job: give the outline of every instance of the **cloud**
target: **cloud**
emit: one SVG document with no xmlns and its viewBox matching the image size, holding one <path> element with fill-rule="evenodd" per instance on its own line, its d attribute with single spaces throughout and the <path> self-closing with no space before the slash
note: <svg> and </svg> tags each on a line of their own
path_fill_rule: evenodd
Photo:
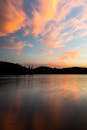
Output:
<svg viewBox="0 0 87 130">
<path fill-rule="evenodd" d="M 80 54 L 80 51 L 78 50 L 70 50 L 68 51 L 67 51 L 60 56 L 59 57 L 58 59 L 62 61 L 72 60 L 78 58 Z"/>
<path fill-rule="evenodd" d="M 87 17 L 86 12 L 87 14 L 87 9 L 86 4 L 87 6 L 87 1 L 85 0 L 48 0 L 47 2 L 44 0 L 36 0 L 36 2 L 30 2 L 29 0 L 29 3 L 32 3 L 31 7 L 32 9 L 29 8 L 29 14 L 27 13 L 27 9 L 23 10 L 24 6 L 24 1 L 22 0 L 16 1 L 18 0 L 1 0 L 0 3 L 0 36 L 5 36 L 11 33 L 13 33 L 19 30 L 20 29 L 22 29 L 23 35 L 23 36 L 27 36 L 32 34 L 36 39 L 37 40 L 39 41 L 39 35 L 40 37 L 46 46 L 48 46 L 52 48 L 60 48 L 67 45 L 66 43 L 68 43 L 78 38 L 79 37 L 81 38 L 87 36 Z M 78 14 L 77 12 L 75 16 L 75 11 L 73 14 L 72 12 L 79 9 Z M 25 4 L 27 8 L 28 6 L 28 2 L 25 1 Z M 77 35 L 74 34 L 78 33 L 77 34 Z"/>
<path fill-rule="evenodd" d="M 26 46 L 31 47 L 31 48 L 35 46 L 34 45 L 30 43 L 26 44 Z"/>
<path fill-rule="evenodd" d="M 53 67 L 59 68 L 63 68 L 70 67 L 70 63 L 69 63 L 65 61 L 60 61 L 57 59 L 59 58 L 55 59 L 49 62 L 48 65 L 49 66 L 55 68 Z"/>
<path fill-rule="evenodd" d="M 80 55 L 81 50 L 80 49 L 78 50 L 69 50 L 63 53 L 59 56 L 56 58 L 56 56 L 53 60 L 49 61 L 48 65 L 52 67 L 63 68 L 69 67 L 73 66 L 73 62 L 70 62 L 76 60 Z"/>
<path fill-rule="evenodd" d="M 47 50 L 49 51 L 44 51 L 43 54 L 47 56 L 51 56 L 55 53 L 51 50 Z"/>
<path fill-rule="evenodd" d="M 70 14 L 72 10 L 78 7 L 86 5 L 85 4 L 85 0 L 76 0 L 78 1 L 73 0 L 69 1 L 71 0 L 64 0 L 60 1 L 59 7 L 57 11 L 61 13 L 57 13 L 55 18 L 58 22 L 62 21 Z"/>
<path fill-rule="evenodd" d="M 42 29 L 44 25 L 43 26 L 44 23 L 42 18 L 40 14 L 40 13 L 35 10 L 33 12 L 32 27 L 32 32 L 34 36 L 38 36 L 38 34 L 40 34 Z"/>
<path fill-rule="evenodd" d="M 48 0 L 47 2 L 43 0 L 39 0 L 40 6 L 40 10 L 44 21 L 48 22 L 48 21 L 52 20 L 56 13 L 57 9 L 58 0 Z"/>
<path fill-rule="evenodd" d="M 23 36 L 28 36 L 30 33 L 29 27 L 28 29 L 24 28 L 23 31 Z"/>
<path fill-rule="evenodd" d="M 10 43 L 7 45 L 2 47 L 5 49 L 13 50 L 16 51 L 17 54 L 20 55 L 24 47 L 25 46 L 23 42 L 18 42 L 14 43 Z"/>
<path fill-rule="evenodd" d="M 25 46 L 29 47 L 33 47 L 34 46 L 30 43 L 26 44 L 25 42 L 21 41 L 15 42 L 13 37 L 8 40 L 8 44 L 6 45 L 2 45 L 2 48 L 10 50 L 14 50 L 18 55 L 21 55 L 22 51 Z"/>
<path fill-rule="evenodd" d="M 0 36 L 5 36 L 11 33 L 13 33 L 22 28 L 23 23 L 26 18 L 26 16 L 22 8 L 23 2 L 22 0 L 17 1 L 19 0 L 0 0 Z"/>
<path fill-rule="evenodd" d="M 53 40 L 49 38 L 45 38 L 47 39 L 44 39 L 44 41 L 46 44 L 48 46 L 52 48 L 59 48 L 64 46 L 61 44 L 63 42 L 60 40 L 51 41 Z"/>
<path fill-rule="evenodd" d="M 56 6 L 55 5 L 55 10 L 52 12 L 55 12 L 55 15 L 47 15 L 50 17 L 48 17 L 47 21 L 48 21 L 49 18 L 49 22 L 45 22 L 45 26 L 44 23 L 44 16 L 43 18 L 43 22 L 40 22 L 40 28 L 43 24 L 44 29 L 39 30 L 39 34 L 41 34 L 42 38 L 43 39 L 47 39 L 43 41 L 45 42 L 44 43 L 49 46 L 54 48 L 54 45 L 56 49 L 58 47 L 58 43 L 56 46 L 55 44 L 56 43 L 52 41 L 61 41 L 60 47 L 65 46 L 67 42 L 68 43 L 78 38 L 78 37 L 82 37 L 87 36 L 87 24 L 86 20 L 87 22 L 87 18 L 86 14 L 87 10 L 86 4 L 87 6 L 87 1 L 83 0 L 76 0 L 78 1 L 72 0 L 71 1 L 69 0 L 64 1 L 66 0 L 58 0 Z M 78 13 L 76 15 L 73 13 L 72 12 L 77 10 L 79 9 Z M 42 2 L 43 7 L 41 8 L 46 8 L 44 6 L 44 2 Z M 78 33 L 77 35 L 73 35 L 76 33 Z M 70 17 L 70 18 L 68 17 L 69 15 Z M 46 9 L 42 9 L 44 10 Z M 42 11 L 44 12 L 46 11 Z M 44 15 L 45 17 L 45 14 Z M 38 36 L 38 33 L 37 34 Z"/>
<path fill-rule="evenodd" d="M 37 35 L 40 34 L 43 30 L 46 24 L 51 20 L 52 20 L 56 13 L 58 0 L 48 0 L 47 2 L 43 0 L 38 0 L 39 4 L 38 9 L 39 10 L 38 12 L 35 8 L 35 6 L 34 6 L 32 14 L 33 14 L 33 17 L 31 21 L 33 22 L 31 22 L 32 24 L 32 32 L 35 36 L 39 36 Z"/>
</svg>

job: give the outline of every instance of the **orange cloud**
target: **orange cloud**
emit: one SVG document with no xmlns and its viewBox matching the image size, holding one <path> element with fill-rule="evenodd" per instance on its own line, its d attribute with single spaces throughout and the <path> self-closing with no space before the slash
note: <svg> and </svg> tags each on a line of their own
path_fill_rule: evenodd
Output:
<svg viewBox="0 0 87 130">
<path fill-rule="evenodd" d="M 64 36 L 63 38 L 62 32 L 69 26 L 73 27 L 72 28 L 69 32 L 70 32 L 70 35 L 67 36 L 66 42 L 71 42 L 69 41 L 73 40 L 73 35 L 71 34 L 79 30 L 80 29 L 82 29 L 86 27 L 86 24 L 84 24 L 84 20 L 86 20 L 86 15 L 83 14 L 86 14 L 87 9 L 86 8 L 86 1 L 84 0 L 80 0 L 74 1 L 76 0 L 70 1 L 66 0 L 66 3 L 65 0 L 48 0 L 47 2 L 44 0 L 36 0 L 38 1 L 38 5 L 34 5 L 32 6 L 33 8 L 32 15 L 32 19 L 27 18 L 28 21 L 25 26 L 29 26 L 32 27 L 31 31 L 25 30 L 24 29 L 24 34 L 25 36 L 30 34 L 31 33 L 35 36 L 37 37 L 40 33 L 44 39 L 44 35 L 46 35 L 46 33 L 50 33 L 49 34 L 52 39 L 53 42 L 55 38 L 58 37 L 58 39 L 62 39 L 63 42 L 64 40 Z M 82 12 L 79 13 L 76 17 L 68 19 L 67 18 L 65 22 L 64 19 L 70 14 L 73 9 L 78 8 L 76 7 L 80 7 L 82 8 Z M 56 22 L 56 26 L 55 23 L 52 25 L 49 24 L 49 27 L 46 28 L 46 26 L 50 21 L 54 21 Z M 76 22 L 76 18 L 78 20 L 79 24 Z M 67 33 L 66 31 L 65 33 Z M 81 25 L 83 26 L 80 26 Z"/>
<path fill-rule="evenodd" d="M 57 6 L 58 0 L 48 0 L 47 2 L 44 0 L 39 0 L 40 5 L 40 9 L 43 20 L 47 22 L 50 20 L 52 20 L 55 15 L 57 10 Z"/>
<path fill-rule="evenodd" d="M 64 68 L 72 66 L 67 62 L 65 61 L 59 61 L 58 57 L 57 59 L 56 57 L 55 59 L 49 62 L 48 65 L 49 66 L 53 67 L 54 69 L 54 67 L 59 68 L 63 68 L 64 66 Z"/>
<path fill-rule="evenodd" d="M 39 12 L 38 13 L 35 9 L 33 12 L 32 26 L 32 33 L 35 35 L 33 36 L 37 36 L 40 32 L 41 34 L 42 29 L 44 25 L 43 19 Z"/>
<path fill-rule="evenodd" d="M 42 31 L 41 29 L 42 33 L 41 31 L 42 37 L 43 39 L 45 39 L 47 38 L 44 38 L 46 35 L 49 35 L 47 39 L 48 40 L 45 40 L 45 43 L 50 46 L 53 47 L 57 48 L 58 46 L 58 45 L 56 46 L 54 41 L 55 41 L 56 38 L 56 41 L 59 41 L 60 38 L 62 42 L 61 42 L 63 45 L 77 38 L 77 34 L 75 37 L 73 34 L 78 31 L 83 30 L 84 30 L 84 34 L 80 33 L 79 33 L 78 37 L 81 36 L 83 37 L 86 36 L 87 24 L 85 22 L 87 19 L 86 13 L 87 11 L 86 6 L 87 2 L 84 0 L 80 0 L 74 1 L 76 0 L 70 1 L 66 0 L 66 3 L 65 0 L 58 0 L 56 6 L 54 7 L 56 7 L 54 11 L 52 12 L 56 12 L 56 16 L 55 14 L 54 17 L 48 13 L 44 14 L 44 16 L 48 15 L 49 17 L 48 16 L 47 20 L 49 19 L 54 21 L 56 21 L 52 24 L 49 23 L 49 25 L 46 29 L 46 26 Z M 69 14 L 70 16 L 70 14 L 74 8 L 75 9 L 77 8 L 81 8 L 81 10 L 73 19 L 72 14 L 71 16 L 72 18 L 70 18 L 66 19 Z M 46 1 L 42 1 L 43 4 L 42 8 L 44 11 L 42 12 L 45 12 L 45 6 L 44 8 L 45 2 Z M 45 17 L 43 17 L 43 22 L 44 20 L 44 18 L 47 18 Z M 70 30 L 68 30 L 66 29 L 70 28 Z M 53 19 L 50 19 L 51 17 Z M 48 3 L 46 6 L 47 7 Z M 63 34 L 64 31 L 64 36 Z M 42 23 L 44 24 L 44 22 Z M 62 46 L 61 44 L 60 46 Z M 64 20 L 65 19 L 67 20 Z"/>
<path fill-rule="evenodd" d="M 47 2 L 43 0 L 39 0 L 39 11 L 35 10 L 35 6 L 33 10 L 33 16 L 31 24 L 32 22 L 32 33 L 36 36 L 43 31 L 44 27 L 45 27 L 46 23 L 53 19 L 53 18 L 55 15 L 57 10 L 57 6 L 58 0 L 48 0 Z"/>
<path fill-rule="evenodd" d="M 49 38 L 47 38 L 43 41 L 45 42 L 47 46 L 54 48 L 59 48 L 64 46 L 61 44 L 63 42 L 60 40 L 53 41 Z"/>
<path fill-rule="evenodd" d="M 65 46 L 65 44 L 79 37 L 83 37 L 87 35 L 87 23 L 85 22 L 87 19 L 86 13 L 87 11 L 87 6 L 86 8 L 87 2 L 84 0 L 76 0 L 78 1 L 73 0 L 69 1 L 70 0 L 47 0 L 47 2 L 44 0 L 37 0 L 38 4 L 39 5 L 32 5 L 32 10 L 29 10 L 32 16 L 32 18 L 30 18 L 28 14 L 26 16 L 26 9 L 24 13 L 23 6 L 23 0 L 18 0 L 20 1 L 14 0 L 5 0 L 6 2 L 5 4 L 4 0 L 0 0 L 0 36 L 5 36 L 11 33 L 13 33 L 22 28 L 23 30 L 23 36 L 27 36 L 31 34 L 31 33 L 35 36 L 37 37 L 40 34 L 46 45 L 53 48 L 59 48 Z M 81 7 L 82 9 L 74 18 L 71 16 L 72 18 L 67 19 L 67 15 L 70 15 L 71 11 L 77 7 Z M 83 30 L 83 34 L 82 32 L 75 36 L 75 35 L 72 34 L 80 30 Z M 72 28 L 69 30 L 67 30 L 67 28 Z M 67 20 L 64 20 L 65 19 Z"/>
<path fill-rule="evenodd" d="M 7 1 L 0 0 L 0 36 L 4 36 L 9 34 L 12 33 L 16 32 L 17 30 L 21 29 L 22 26 L 24 21 L 26 18 L 26 16 L 22 8 L 22 2 L 24 1 L 20 0 L 21 1 L 15 0 L 5 0 Z"/>
<path fill-rule="evenodd" d="M 66 60 L 64 61 L 76 59 L 79 55 L 80 53 L 80 51 L 74 50 L 70 50 L 68 51 L 67 51 L 62 55 L 59 57 L 59 60 Z"/>
<path fill-rule="evenodd" d="M 47 50 L 49 51 L 44 51 L 43 54 L 47 56 L 52 56 L 54 52 L 51 50 Z"/>
</svg>

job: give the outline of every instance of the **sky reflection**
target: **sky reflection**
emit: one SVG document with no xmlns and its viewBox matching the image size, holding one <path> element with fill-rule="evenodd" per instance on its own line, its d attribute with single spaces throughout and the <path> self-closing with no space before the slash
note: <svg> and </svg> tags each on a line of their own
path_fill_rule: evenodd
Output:
<svg viewBox="0 0 87 130">
<path fill-rule="evenodd" d="M 34 75 L 35 76 L 22 76 L 10 78 L 9 76 L 8 84 L 3 83 L 2 81 L 0 88 L 0 129 L 3 130 L 58 130 L 62 129 L 67 130 L 72 130 L 87 129 L 87 103 L 86 96 L 87 87 L 86 89 L 87 80 L 87 76 L 75 75 L 46 75 L 42 75 L 38 76 Z M 5 78 L 3 76 L 3 80 L 7 82 Z"/>
</svg>

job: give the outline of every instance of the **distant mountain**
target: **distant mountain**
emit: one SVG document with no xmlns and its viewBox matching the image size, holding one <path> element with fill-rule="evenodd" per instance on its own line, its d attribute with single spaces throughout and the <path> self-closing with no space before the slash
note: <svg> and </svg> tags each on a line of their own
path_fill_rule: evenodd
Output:
<svg viewBox="0 0 87 130">
<path fill-rule="evenodd" d="M 17 75 L 32 74 L 87 74 L 87 68 L 75 67 L 66 68 L 60 69 L 54 68 L 43 66 L 42 66 L 35 68 L 29 68 L 31 67 L 27 68 L 22 66 L 21 65 L 7 62 L 0 61 L 0 75 Z"/>
<path fill-rule="evenodd" d="M 43 66 L 33 69 L 32 73 L 33 72 L 35 74 L 87 74 L 87 68 L 75 67 L 65 68 L 61 69 L 46 67 Z"/>
<path fill-rule="evenodd" d="M 18 64 L 11 63 L 0 61 L 0 75 L 6 75 L 4 74 L 12 75 L 25 74 L 29 73 L 28 72 L 27 68 L 24 67 Z"/>
</svg>

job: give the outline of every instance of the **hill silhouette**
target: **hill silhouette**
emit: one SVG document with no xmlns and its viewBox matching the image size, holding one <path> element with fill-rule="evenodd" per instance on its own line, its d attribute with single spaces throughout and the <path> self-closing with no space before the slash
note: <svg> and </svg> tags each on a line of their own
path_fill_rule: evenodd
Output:
<svg viewBox="0 0 87 130">
<path fill-rule="evenodd" d="M 65 68 L 61 69 L 46 67 L 37 67 L 39 68 L 35 68 L 32 72 L 34 72 L 36 74 L 87 74 L 87 68 L 75 67 Z"/>
<path fill-rule="evenodd" d="M 9 75 L 16 75 L 23 74 L 27 74 L 28 72 L 27 68 L 24 67 L 18 64 L 11 63 L 7 62 L 0 61 L 0 75 L 6 75 L 4 74 Z"/>
<path fill-rule="evenodd" d="M 66 68 L 60 69 L 54 68 L 43 66 L 42 66 L 35 68 L 30 68 L 32 67 L 27 68 L 18 64 L 11 63 L 7 62 L 0 61 L 0 75 L 17 75 L 32 74 L 87 74 L 87 68 L 75 67 Z"/>
</svg>

